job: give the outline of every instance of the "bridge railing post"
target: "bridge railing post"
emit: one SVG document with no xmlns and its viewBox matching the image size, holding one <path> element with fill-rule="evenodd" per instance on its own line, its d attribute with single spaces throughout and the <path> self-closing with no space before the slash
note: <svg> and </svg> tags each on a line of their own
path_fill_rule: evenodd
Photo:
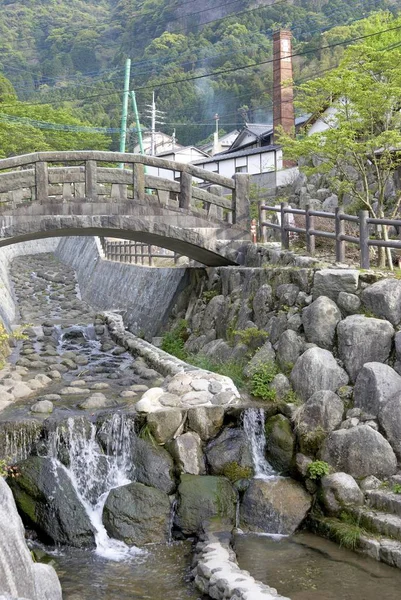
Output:
<svg viewBox="0 0 401 600">
<path fill-rule="evenodd" d="M 94 202 L 98 200 L 97 179 L 97 164 L 95 160 L 86 160 L 85 163 L 85 186 L 86 198 L 90 201 Z"/>
<path fill-rule="evenodd" d="M 36 201 L 42 204 L 48 201 L 49 191 L 48 168 L 48 163 L 41 161 L 35 164 L 35 183 Z"/>
<path fill-rule="evenodd" d="M 191 204 L 192 194 L 192 175 L 186 171 L 182 171 L 180 177 L 179 208 L 189 209 Z"/>
<path fill-rule="evenodd" d="M 144 165 L 139 163 L 133 163 L 133 197 L 134 201 L 139 202 L 145 202 L 145 174 Z"/>
<path fill-rule="evenodd" d="M 242 173 L 237 173 L 234 175 L 235 187 L 233 191 L 233 223 L 239 225 L 249 230 L 250 218 L 250 201 L 249 197 L 250 193 L 250 179 L 249 175 Z"/>
</svg>

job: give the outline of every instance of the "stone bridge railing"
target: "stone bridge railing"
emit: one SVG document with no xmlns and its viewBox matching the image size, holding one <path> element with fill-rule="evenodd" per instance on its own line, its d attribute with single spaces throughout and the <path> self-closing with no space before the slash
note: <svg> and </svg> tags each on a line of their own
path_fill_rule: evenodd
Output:
<svg viewBox="0 0 401 600">
<path fill-rule="evenodd" d="M 249 216 L 249 177 L 244 174 L 237 174 L 231 179 L 195 166 L 142 155 L 92 151 L 73 151 L 69 152 L 41 152 L 0 160 L 0 215 L 12 215 L 38 204 L 34 214 L 57 214 L 57 205 L 75 202 L 78 210 L 78 203 L 106 203 L 143 204 L 155 202 L 173 210 L 184 209 L 207 217 L 212 222 L 222 222 L 246 228 L 246 223 Z M 165 177 L 156 176 L 152 173 L 163 173 Z"/>
</svg>

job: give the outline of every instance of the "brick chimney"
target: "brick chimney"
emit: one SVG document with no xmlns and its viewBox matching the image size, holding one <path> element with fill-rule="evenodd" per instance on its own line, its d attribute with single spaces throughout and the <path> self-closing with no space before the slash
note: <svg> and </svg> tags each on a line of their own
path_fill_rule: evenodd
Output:
<svg viewBox="0 0 401 600">
<path fill-rule="evenodd" d="M 280 124 L 288 134 L 293 130 L 295 123 L 293 99 L 293 89 L 292 80 L 293 76 L 292 65 L 292 33 L 288 30 L 278 30 L 273 35 L 273 132 L 276 143 L 276 129 Z"/>
</svg>

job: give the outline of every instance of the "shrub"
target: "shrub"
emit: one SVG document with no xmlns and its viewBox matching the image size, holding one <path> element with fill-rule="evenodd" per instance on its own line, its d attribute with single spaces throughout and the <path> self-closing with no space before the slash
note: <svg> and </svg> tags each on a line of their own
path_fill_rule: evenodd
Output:
<svg viewBox="0 0 401 600">
<path fill-rule="evenodd" d="M 395 494 L 401 494 L 401 484 L 394 484 L 393 489 L 392 487 L 392 492 Z"/>
<path fill-rule="evenodd" d="M 275 363 L 263 363 L 256 367 L 256 368 L 253 372 L 250 379 L 250 391 L 253 396 L 265 400 L 274 401 L 276 398 L 275 390 L 271 390 L 269 386 L 278 372 L 278 369 Z"/>
<path fill-rule="evenodd" d="M 308 475 L 310 479 L 315 480 L 319 480 L 330 473 L 330 467 L 327 462 L 318 460 L 316 460 L 309 464 L 308 469 Z"/>
<path fill-rule="evenodd" d="M 224 376 L 230 377 L 238 388 L 243 388 L 246 384 L 243 372 L 244 366 L 245 366 L 243 361 L 231 361 L 223 362 L 214 360 L 208 356 L 202 354 L 192 355 L 187 355 L 187 362 L 199 368 L 214 372 Z"/>
<path fill-rule="evenodd" d="M 203 292 L 202 297 L 203 301 L 207 304 L 215 297 L 219 295 L 219 291 L 215 290 L 209 290 L 211 291 L 207 291 Z"/>
<path fill-rule="evenodd" d="M 232 335 L 237 337 L 239 342 L 255 349 L 263 345 L 266 340 L 268 336 L 267 332 L 256 327 L 252 327 L 242 330 L 233 330 Z"/>
<path fill-rule="evenodd" d="M 171 331 L 167 332 L 162 336 L 161 349 L 178 358 L 185 361 L 187 358 L 187 353 L 184 347 L 185 343 L 189 336 L 188 328 L 188 324 L 186 320 L 180 320 L 173 328 Z"/>
</svg>

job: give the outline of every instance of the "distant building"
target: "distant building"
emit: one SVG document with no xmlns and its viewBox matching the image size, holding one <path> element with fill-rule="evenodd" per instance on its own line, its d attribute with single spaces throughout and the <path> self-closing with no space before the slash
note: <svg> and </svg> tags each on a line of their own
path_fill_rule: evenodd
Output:
<svg viewBox="0 0 401 600">
<path fill-rule="evenodd" d="M 182 146 L 176 142 L 175 137 L 166 134 L 159 131 L 155 133 L 155 143 L 156 155 L 160 153 L 173 150 L 182 148 Z M 143 145 L 145 154 L 150 155 L 151 153 L 151 133 L 146 131 L 143 135 Z M 140 149 L 139 144 L 136 144 L 134 148 L 134 153 L 140 153 Z"/>
<path fill-rule="evenodd" d="M 216 145 L 213 139 L 207 144 L 201 145 L 199 148 L 205 152 L 213 156 L 214 154 L 223 152 L 228 150 L 231 146 L 239 134 L 239 130 L 234 130 L 219 137 Z"/>
</svg>

